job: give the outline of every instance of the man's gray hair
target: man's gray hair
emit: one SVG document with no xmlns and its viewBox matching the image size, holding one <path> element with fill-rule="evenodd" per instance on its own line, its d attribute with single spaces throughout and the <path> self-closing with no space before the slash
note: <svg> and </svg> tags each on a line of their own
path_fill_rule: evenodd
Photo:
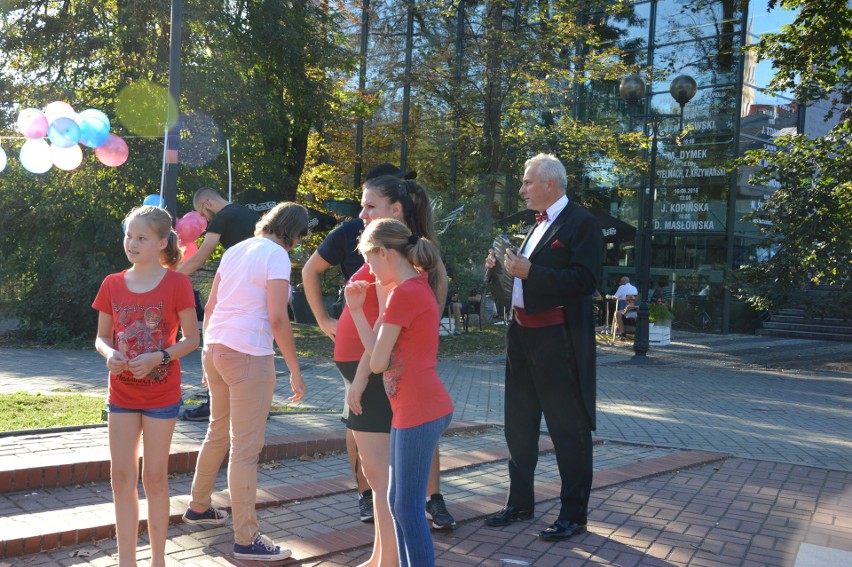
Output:
<svg viewBox="0 0 852 567">
<path fill-rule="evenodd" d="M 525 161 L 525 169 L 533 167 L 539 179 L 546 182 L 551 180 L 555 181 L 557 189 L 564 194 L 567 188 L 567 175 L 565 167 L 558 158 L 551 154 L 541 153 Z"/>
</svg>

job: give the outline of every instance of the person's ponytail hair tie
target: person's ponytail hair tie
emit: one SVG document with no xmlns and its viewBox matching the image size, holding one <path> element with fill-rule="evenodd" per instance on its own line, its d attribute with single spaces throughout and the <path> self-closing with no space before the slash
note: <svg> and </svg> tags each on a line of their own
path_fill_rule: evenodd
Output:
<svg viewBox="0 0 852 567">
<path fill-rule="evenodd" d="M 422 271 L 433 271 L 440 260 L 440 250 L 434 242 L 426 237 L 421 237 L 412 233 L 406 225 L 400 221 L 390 218 L 383 218 L 371 222 L 365 229 L 359 238 L 358 251 L 365 255 L 380 248 L 396 251 L 405 257 L 414 266 Z"/>
<path fill-rule="evenodd" d="M 438 236 L 435 231 L 432 204 L 424 188 L 414 180 L 408 179 L 401 180 L 396 176 L 384 175 L 379 177 L 368 179 L 364 184 L 364 189 L 375 191 L 391 203 L 401 203 L 403 217 L 403 221 L 410 231 L 438 245 Z"/>
</svg>

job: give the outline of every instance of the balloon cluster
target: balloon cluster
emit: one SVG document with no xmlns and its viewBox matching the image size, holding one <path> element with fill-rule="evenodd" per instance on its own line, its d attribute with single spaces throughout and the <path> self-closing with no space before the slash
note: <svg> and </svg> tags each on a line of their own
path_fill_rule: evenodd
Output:
<svg viewBox="0 0 852 567">
<path fill-rule="evenodd" d="M 19 160 L 25 169 L 35 174 L 45 173 L 54 166 L 65 171 L 70 171 L 76 168 L 82 163 L 83 155 L 80 145 L 92 148 L 97 159 L 106 166 L 117 167 L 121 165 L 127 160 L 129 153 L 127 145 L 121 137 L 110 132 L 110 120 L 102 111 L 92 108 L 77 113 L 72 106 L 64 102 L 57 101 L 49 104 L 42 111 L 31 108 L 21 109 L 17 121 L 17 129 L 26 138 L 19 155 Z M 0 172 L 5 167 L 6 157 L 4 152 L 0 158 Z"/>
<path fill-rule="evenodd" d="M 177 218 L 175 225 L 175 231 L 178 235 L 179 239 L 179 245 L 184 251 L 183 260 L 186 260 L 196 253 L 198 249 L 196 241 L 205 231 L 207 226 L 207 221 L 205 217 L 196 211 L 191 211 L 182 217 Z M 147 205 L 165 208 L 165 201 L 159 194 L 152 194 L 145 197 L 143 201 L 143 205 Z"/>
</svg>

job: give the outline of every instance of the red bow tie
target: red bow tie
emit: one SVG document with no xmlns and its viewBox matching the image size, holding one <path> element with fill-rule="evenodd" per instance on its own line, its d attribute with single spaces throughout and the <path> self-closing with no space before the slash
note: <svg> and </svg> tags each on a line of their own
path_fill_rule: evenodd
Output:
<svg viewBox="0 0 852 567">
<path fill-rule="evenodd" d="M 543 213 L 535 213 L 535 220 L 537 225 L 542 223 L 543 222 L 547 222 L 549 219 L 546 211 Z"/>
</svg>

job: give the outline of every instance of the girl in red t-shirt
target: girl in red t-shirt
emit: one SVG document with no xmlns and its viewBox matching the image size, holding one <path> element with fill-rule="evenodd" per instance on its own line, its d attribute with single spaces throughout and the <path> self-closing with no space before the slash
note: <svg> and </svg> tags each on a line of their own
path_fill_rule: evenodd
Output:
<svg viewBox="0 0 852 567">
<path fill-rule="evenodd" d="M 435 296 L 421 272 L 431 270 L 440 258 L 438 246 L 428 239 L 414 236 L 405 224 L 393 219 L 371 221 L 362 235 L 359 247 L 376 279 L 376 284 L 390 289 L 379 328 L 375 332 L 362 309 L 371 283 L 362 280 L 350 282 L 346 288 L 346 300 L 360 338 L 369 356 L 371 371 L 383 373 L 384 386 L 394 412 L 390 440 L 390 476 L 388 498 L 395 528 L 400 565 L 434 566 L 434 550 L 425 512 L 426 490 L 432 454 L 442 433 L 450 423 L 453 410 L 452 402 L 436 371 L 437 362 L 439 310 Z"/>
<path fill-rule="evenodd" d="M 108 429 L 111 465 L 111 480 L 116 516 L 116 532 L 120 565 L 135 565 L 139 518 L 138 469 L 140 442 L 144 435 L 142 479 L 147 501 L 147 515 L 152 567 L 165 567 L 165 544 L 169 519 L 168 465 L 170 444 L 181 401 L 181 379 L 179 358 L 195 350 L 200 342 L 192 287 L 188 276 L 172 271 L 181 259 L 177 235 L 172 229 L 171 217 L 165 210 L 150 205 L 135 208 L 125 219 L 124 250 L 133 267 L 106 277 L 93 304 L 99 313 L 96 349 L 104 357 L 109 370 Z M 178 325 L 183 338 L 176 342 Z"/>
</svg>

